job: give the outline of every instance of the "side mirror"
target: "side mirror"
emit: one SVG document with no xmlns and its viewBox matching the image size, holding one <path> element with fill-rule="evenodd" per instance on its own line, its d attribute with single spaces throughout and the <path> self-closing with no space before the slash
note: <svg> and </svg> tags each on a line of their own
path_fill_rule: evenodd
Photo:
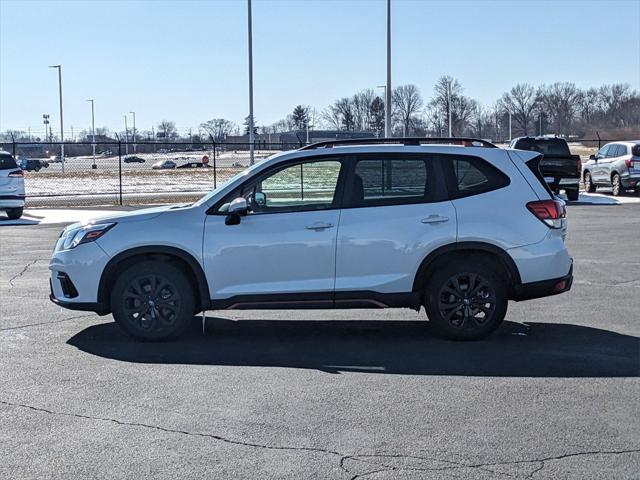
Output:
<svg viewBox="0 0 640 480">
<path fill-rule="evenodd" d="M 253 196 L 253 200 L 258 207 L 265 207 L 267 202 L 267 198 L 265 193 L 261 192 L 256 192 Z"/>
<path fill-rule="evenodd" d="M 228 213 L 225 219 L 225 225 L 238 225 L 240 222 L 241 216 L 246 215 L 248 210 L 246 199 L 242 197 L 238 197 L 230 203 L 227 211 Z"/>
<path fill-rule="evenodd" d="M 597 160 L 596 155 L 593 155 L 593 154 L 589 156 L 589 159 L 592 160 Z"/>
</svg>

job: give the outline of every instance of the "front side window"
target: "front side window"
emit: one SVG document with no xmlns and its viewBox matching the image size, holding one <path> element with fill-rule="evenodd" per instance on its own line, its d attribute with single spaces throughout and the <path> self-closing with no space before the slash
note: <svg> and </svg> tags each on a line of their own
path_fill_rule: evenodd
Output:
<svg viewBox="0 0 640 480">
<path fill-rule="evenodd" d="M 430 181 L 429 166 L 425 159 L 404 158 L 391 156 L 387 158 L 363 159 L 356 162 L 351 183 L 345 191 L 347 205 L 353 207 L 406 204 L 423 202 L 427 201 L 431 190 L 429 186 Z"/>
<path fill-rule="evenodd" d="M 288 165 L 266 174 L 253 182 L 249 182 L 227 197 L 224 204 L 220 207 L 219 211 L 224 212 L 230 201 L 239 196 L 246 198 L 250 214 L 275 213 L 316 210 L 336 207 L 336 194 L 342 163 L 337 160 L 322 160 Z"/>
<path fill-rule="evenodd" d="M 606 145 L 600 149 L 596 156 L 598 158 L 606 158 L 610 149 L 613 146 L 611 145 Z"/>
</svg>

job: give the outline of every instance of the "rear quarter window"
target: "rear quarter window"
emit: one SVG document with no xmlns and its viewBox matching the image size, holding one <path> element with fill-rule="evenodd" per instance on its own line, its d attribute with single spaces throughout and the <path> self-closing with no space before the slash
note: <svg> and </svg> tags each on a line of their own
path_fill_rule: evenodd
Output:
<svg viewBox="0 0 640 480">
<path fill-rule="evenodd" d="M 640 156 L 640 144 L 639 144 L 632 146 L 632 155 L 636 156 Z"/>
<path fill-rule="evenodd" d="M 441 155 L 442 165 L 446 175 L 449 193 L 451 198 L 460 198 L 479 194 L 499 189 L 507 186 L 510 182 L 509 177 L 498 169 L 484 160 L 478 157 L 467 156 Z"/>
<path fill-rule="evenodd" d="M 0 170 L 10 169 L 14 169 L 18 168 L 18 167 L 15 160 L 12 155 L 6 154 L 0 154 Z"/>
</svg>

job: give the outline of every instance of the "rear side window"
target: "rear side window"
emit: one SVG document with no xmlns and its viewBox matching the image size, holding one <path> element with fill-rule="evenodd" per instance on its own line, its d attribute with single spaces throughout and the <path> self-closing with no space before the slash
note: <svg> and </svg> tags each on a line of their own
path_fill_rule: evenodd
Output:
<svg viewBox="0 0 640 480">
<path fill-rule="evenodd" d="M 460 198 L 474 195 L 502 188 L 509 185 L 510 181 L 509 177 L 489 163 L 478 157 L 465 156 L 443 155 L 443 167 L 448 177 L 448 187 L 451 198 Z"/>
<path fill-rule="evenodd" d="M 430 185 L 432 180 L 431 166 L 426 158 L 405 158 L 391 154 L 387 157 L 381 158 L 361 159 L 356 162 L 350 184 L 346 191 L 346 205 L 351 207 L 407 204 L 427 202 L 432 198 Z"/>
<path fill-rule="evenodd" d="M 0 170 L 10 169 L 14 169 L 18 168 L 18 167 L 13 157 L 9 154 L 4 153 L 6 154 L 0 154 Z"/>
</svg>

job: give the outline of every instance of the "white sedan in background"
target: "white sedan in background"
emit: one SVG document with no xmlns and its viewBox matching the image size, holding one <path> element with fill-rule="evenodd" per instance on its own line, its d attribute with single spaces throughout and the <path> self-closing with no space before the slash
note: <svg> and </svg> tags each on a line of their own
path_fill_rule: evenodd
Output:
<svg viewBox="0 0 640 480">
<path fill-rule="evenodd" d="M 174 161 L 170 160 L 160 160 L 152 165 L 152 169 L 175 169 L 177 164 Z"/>
</svg>

